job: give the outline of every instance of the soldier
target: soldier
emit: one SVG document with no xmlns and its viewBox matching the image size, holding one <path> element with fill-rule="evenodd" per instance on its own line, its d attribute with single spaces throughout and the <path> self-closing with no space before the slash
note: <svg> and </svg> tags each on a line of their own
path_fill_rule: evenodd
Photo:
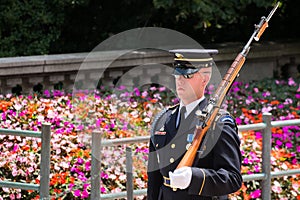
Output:
<svg viewBox="0 0 300 200">
<path fill-rule="evenodd" d="M 198 120 L 195 114 L 196 110 L 201 110 L 206 106 L 208 101 L 204 95 L 205 89 L 211 78 L 212 74 L 212 69 L 215 65 L 211 55 L 218 53 L 218 50 L 201 49 L 181 49 L 169 51 L 174 55 L 174 73 L 177 94 L 180 100 L 180 104 L 164 109 L 161 113 L 157 115 L 152 126 L 149 151 L 148 170 L 148 181 L 147 200 L 195 200 L 228 199 L 228 194 L 235 192 L 241 187 L 242 182 L 242 178 L 240 170 L 241 166 L 241 162 L 240 141 L 237 132 L 237 127 L 235 121 L 228 112 L 221 112 L 204 138 L 198 150 L 194 161 L 192 167 L 184 167 L 177 169 L 176 168 L 184 154 L 189 147 L 193 139 L 193 134 Z"/>
</svg>

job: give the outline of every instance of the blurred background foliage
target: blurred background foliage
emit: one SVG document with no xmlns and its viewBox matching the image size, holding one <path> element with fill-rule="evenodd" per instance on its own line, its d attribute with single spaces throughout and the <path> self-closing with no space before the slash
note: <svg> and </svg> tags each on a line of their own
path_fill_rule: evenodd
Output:
<svg viewBox="0 0 300 200">
<path fill-rule="evenodd" d="M 113 35 L 131 29 L 141 27 L 161 27 L 176 30 L 191 37 L 202 44 L 230 42 L 246 42 L 254 30 L 254 24 L 258 24 L 260 17 L 268 14 L 275 2 L 274 0 L 187 0 L 183 1 L 165 0 L 95 0 L 1 0 L 0 5 L 0 57 L 82 52 L 90 51 L 104 40 Z M 299 39 L 300 15 L 299 17 L 300 0 L 282 0 L 282 5 L 271 20 L 272 31 L 265 31 L 264 40 L 275 41 L 289 39 Z"/>
</svg>

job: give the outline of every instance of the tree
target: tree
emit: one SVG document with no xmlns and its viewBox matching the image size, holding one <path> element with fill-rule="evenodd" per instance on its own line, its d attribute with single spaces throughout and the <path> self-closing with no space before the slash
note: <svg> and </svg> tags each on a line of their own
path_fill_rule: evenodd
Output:
<svg viewBox="0 0 300 200">
<path fill-rule="evenodd" d="M 104 40 L 113 35 L 130 29 L 142 27 L 161 27 L 176 30 L 191 37 L 200 43 L 245 42 L 253 31 L 253 25 L 259 22 L 260 17 L 268 14 L 275 0 L 187 0 L 183 1 L 167 0 L 124 0 L 118 1 L 108 0 L 32 0 L 0 0 L 0 57 L 11 56 L 22 56 L 27 55 L 82 52 L 90 51 Z M 299 39 L 299 23 L 300 19 L 298 9 L 300 5 L 300 0 L 281 0 L 282 6 L 271 19 L 272 31 L 266 31 L 264 37 L 273 40 L 288 38 Z"/>
<path fill-rule="evenodd" d="M 64 8 L 69 5 L 74 5 L 78 1 L 66 0 L 55 0 L 51 1 L 47 0 L 33 0 L 29 1 L 13 0 L 1 0 L 0 7 L 1 12 L 0 13 L 0 57 L 9 56 L 27 55 L 44 54 L 48 54 L 51 43 L 57 40 L 62 35 L 60 30 L 64 22 Z"/>
</svg>

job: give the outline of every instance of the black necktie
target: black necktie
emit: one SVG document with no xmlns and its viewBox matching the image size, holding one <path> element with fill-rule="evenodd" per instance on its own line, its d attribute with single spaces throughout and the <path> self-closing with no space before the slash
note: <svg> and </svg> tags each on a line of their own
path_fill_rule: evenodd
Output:
<svg viewBox="0 0 300 200">
<path fill-rule="evenodd" d="M 180 123 L 182 123 L 185 119 L 186 108 L 187 107 L 183 106 L 182 107 L 180 110 L 180 116 L 178 124 L 177 128 L 178 126 L 179 128 Z"/>
</svg>

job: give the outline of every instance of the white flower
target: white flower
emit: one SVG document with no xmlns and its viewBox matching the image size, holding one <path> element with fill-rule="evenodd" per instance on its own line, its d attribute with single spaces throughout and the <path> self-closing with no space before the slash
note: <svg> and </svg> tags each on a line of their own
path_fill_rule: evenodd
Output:
<svg viewBox="0 0 300 200">
<path fill-rule="evenodd" d="M 143 121 L 147 123 L 150 122 L 150 118 L 148 117 L 146 117 L 146 119 L 145 117 Z"/>
</svg>

